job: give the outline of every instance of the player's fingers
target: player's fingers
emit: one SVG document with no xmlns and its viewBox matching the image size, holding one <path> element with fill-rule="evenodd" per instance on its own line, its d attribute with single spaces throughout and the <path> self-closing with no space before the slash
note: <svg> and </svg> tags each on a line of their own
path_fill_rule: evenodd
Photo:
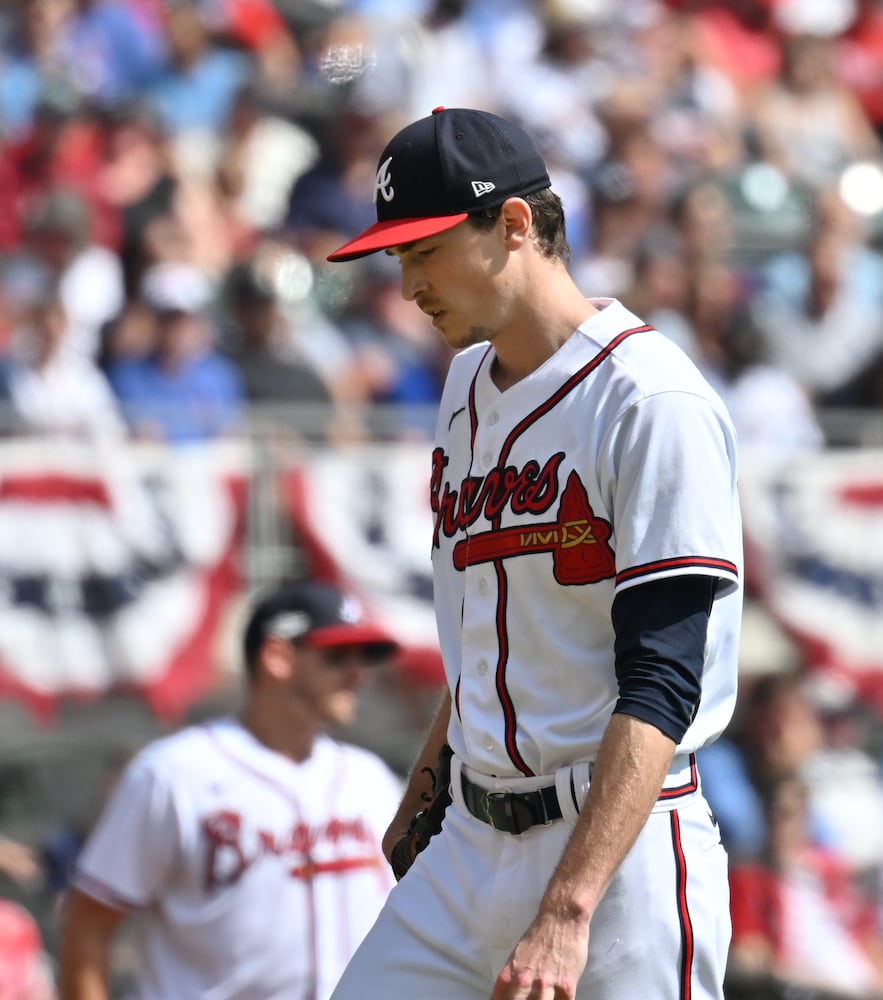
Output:
<svg viewBox="0 0 883 1000">
<path fill-rule="evenodd" d="M 511 968 L 507 967 L 501 973 L 496 982 L 490 1000 L 573 1000 L 574 992 L 545 983 L 533 973 L 518 975 Z"/>
</svg>

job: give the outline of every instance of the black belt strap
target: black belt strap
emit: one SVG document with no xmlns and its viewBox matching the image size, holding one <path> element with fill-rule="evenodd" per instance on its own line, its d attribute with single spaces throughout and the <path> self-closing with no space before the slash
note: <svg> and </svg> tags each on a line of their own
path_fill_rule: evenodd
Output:
<svg viewBox="0 0 883 1000">
<path fill-rule="evenodd" d="M 470 813 L 477 818 L 498 830 L 517 835 L 536 825 L 547 825 L 563 816 L 555 787 L 549 786 L 521 793 L 498 791 L 489 791 L 470 781 L 465 774 L 461 774 L 464 801 Z"/>
</svg>

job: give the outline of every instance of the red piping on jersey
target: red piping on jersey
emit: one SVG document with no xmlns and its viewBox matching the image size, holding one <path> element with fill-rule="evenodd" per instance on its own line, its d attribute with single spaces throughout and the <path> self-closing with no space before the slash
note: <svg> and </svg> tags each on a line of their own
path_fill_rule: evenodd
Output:
<svg viewBox="0 0 883 1000">
<path fill-rule="evenodd" d="M 695 753 L 689 754 L 690 773 L 690 777 L 687 782 L 681 785 L 663 789 L 659 796 L 660 801 L 668 800 L 694 792 L 699 788 L 698 771 Z"/>
<path fill-rule="evenodd" d="M 681 931 L 681 959 L 679 1000 L 692 1000 L 692 971 L 694 952 L 694 932 L 687 899 L 687 871 L 686 860 L 681 840 L 679 812 L 675 809 L 670 812 L 672 843 L 675 859 L 676 893 L 678 914 Z"/>
<path fill-rule="evenodd" d="M 645 576 L 649 576 L 662 571 L 674 569 L 710 569 L 727 573 L 738 578 L 738 568 L 732 561 L 722 559 L 698 556 L 684 556 L 669 559 L 659 560 L 628 568 L 617 574 L 616 579 L 616 585 Z"/>
<path fill-rule="evenodd" d="M 496 623 L 499 653 L 495 677 L 495 683 L 504 718 L 504 727 L 506 747 L 510 758 L 514 765 L 526 776 L 534 776 L 534 772 L 524 760 L 519 752 L 516 739 L 517 721 L 514 704 L 508 692 L 505 681 L 506 666 L 508 662 L 509 646 L 508 631 L 506 627 L 506 615 L 508 591 L 508 583 L 503 561 L 498 559 L 494 561 L 494 568 L 497 580 L 497 600 Z"/>
<path fill-rule="evenodd" d="M 505 745 L 511 761 L 524 775 L 533 777 L 534 773 L 522 758 L 517 745 L 517 715 L 505 681 L 509 647 L 506 624 L 507 580 L 503 559 L 497 559 L 493 562 L 498 583 L 496 621 L 499 653 L 496 670 L 496 687 L 504 718 Z M 645 324 L 622 332 L 615 337 L 584 366 L 570 377 L 542 404 L 527 415 L 508 435 L 497 460 L 497 468 L 504 467 L 515 442 L 529 427 L 550 411 L 603 362 L 624 340 L 633 335 L 654 330 L 652 326 Z M 472 464 L 478 421 L 475 397 L 478 374 L 491 351 L 489 346 L 478 366 L 469 389 L 468 402 L 470 425 L 470 469 Z M 493 531 L 501 528 L 501 513 L 491 521 Z M 468 563 L 468 539 L 466 559 Z"/>
<path fill-rule="evenodd" d="M 470 458 L 474 456 L 475 439 L 477 432 L 478 420 L 475 399 L 475 388 L 477 375 L 491 351 L 492 347 L 489 346 L 485 352 L 476 370 L 476 374 L 473 378 L 469 391 L 468 398 L 468 408 L 470 424 Z"/>
<path fill-rule="evenodd" d="M 637 333 L 649 332 L 655 329 L 647 324 L 622 332 L 605 346 L 592 360 L 574 374 L 554 393 L 544 403 L 529 414 L 512 430 L 502 448 L 497 464 L 502 467 L 507 461 L 512 445 L 528 427 L 552 409 L 603 362 L 625 339 Z"/>
</svg>

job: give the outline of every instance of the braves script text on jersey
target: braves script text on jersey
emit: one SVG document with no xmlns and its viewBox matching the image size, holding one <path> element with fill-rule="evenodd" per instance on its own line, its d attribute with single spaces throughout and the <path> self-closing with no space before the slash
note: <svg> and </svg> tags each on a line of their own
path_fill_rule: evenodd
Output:
<svg viewBox="0 0 883 1000">
<path fill-rule="evenodd" d="M 309 759 L 299 765 L 266 748 L 233 719 L 187 728 L 144 749 L 125 770 L 79 862 L 74 885 L 110 905 L 139 911 L 137 929 L 141 959 L 137 1000 L 321 1000 L 329 995 L 347 960 L 374 920 L 393 882 L 378 844 L 402 793 L 399 781 L 374 754 L 319 736 Z"/>
</svg>

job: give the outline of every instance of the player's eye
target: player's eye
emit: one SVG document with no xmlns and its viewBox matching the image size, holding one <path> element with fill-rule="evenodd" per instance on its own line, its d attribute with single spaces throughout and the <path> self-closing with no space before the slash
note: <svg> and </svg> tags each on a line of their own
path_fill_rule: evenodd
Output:
<svg viewBox="0 0 883 1000">
<path fill-rule="evenodd" d="M 381 644 L 369 644 L 360 645 L 349 645 L 341 647 L 330 647 L 324 650 L 322 656 L 326 665 L 333 668 L 344 668 L 352 665 L 377 664 L 389 657 L 389 651 Z"/>
<path fill-rule="evenodd" d="M 346 666 L 354 660 L 355 656 L 355 650 L 351 647 L 345 647 L 343 648 L 330 648 L 323 651 L 322 657 L 327 666 L 338 668 Z"/>
</svg>

